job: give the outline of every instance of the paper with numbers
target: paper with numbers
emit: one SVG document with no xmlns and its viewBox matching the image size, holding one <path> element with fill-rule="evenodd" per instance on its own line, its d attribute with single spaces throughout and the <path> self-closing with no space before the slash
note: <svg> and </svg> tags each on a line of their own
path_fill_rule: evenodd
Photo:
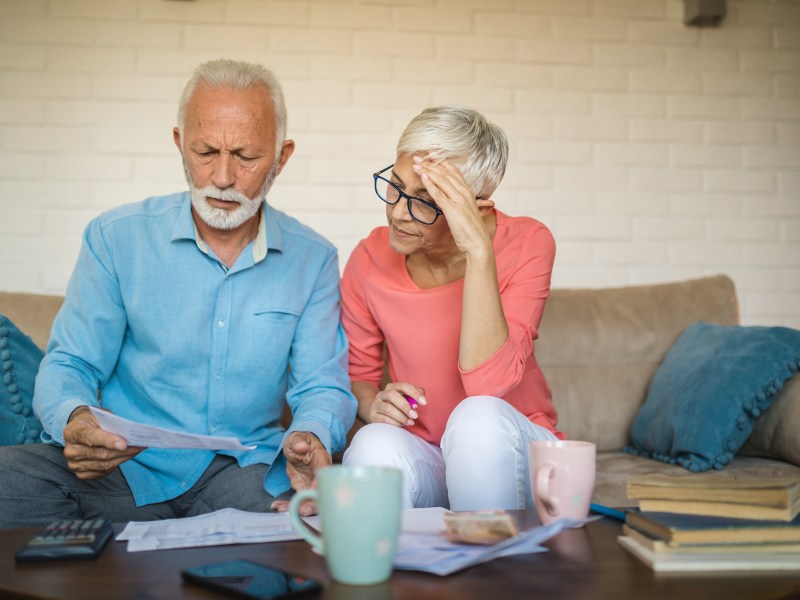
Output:
<svg viewBox="0 0 800 600">
<path fill-rule="evenodd" d="M 257 446 L 243 446 L 237 438 L 227 437 L 219 437 L 181 432 L 134 422 L 104 410 L 90 406 L 90 411 L 95 417 L 101 429 L 120 436 L 125 439 L 129 446 L 136 446 L 154 448 L 192 449 L 227 450 L 252 450 Z"/>
</svg>

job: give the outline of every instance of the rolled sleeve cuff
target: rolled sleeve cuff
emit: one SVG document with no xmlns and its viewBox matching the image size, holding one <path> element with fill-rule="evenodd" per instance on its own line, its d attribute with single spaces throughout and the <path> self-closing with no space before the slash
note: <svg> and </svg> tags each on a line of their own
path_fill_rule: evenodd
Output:
<svg viewBox="0 0 800 600">
<path fill-rule="evenodd" d="M 282 450 L 286 437 L 293 432 L 307 432 L 311 433 L 317 437 L 323 445 L 328 453 L 332 455 L 331 446 L 331 438 L 329 429 L 319 422 L 314 420 L 307 420 L 299 421 L 293 420 L 291 426 L 285 433 L 281 444 L 280 449 L 273 462 L 268 469 L 265 477 L 264 486 L 267 493 L 276 498 L 283 493 L 290 489 L 290 482 L 286 470 L 286 459 Z"/>
<path fill-rule="evenodd" d="M 516 350 L 510 335 L 505 342 L 494 354 L 481 364 L 469 370 L 463 370 L 459 364 L 459 370 L 465 390 L 468 395 L 477 395 L 487 393 L 501 397 L 508 389 L 508 382 L 514 380 L 509 370 L 516 360 Z"/>
<path fill-rule="evenodd" d="M 81 406 L 89 406 L 90 404 L 86 400 L 80 399 L 70 399 L 62 402 L 58 407 L 48 432 L 49 437 L 54 441 L 62 445 L 65 445 L 64 435 L 63 432 L 70 416 L 74 410 Z"/>
</svg>

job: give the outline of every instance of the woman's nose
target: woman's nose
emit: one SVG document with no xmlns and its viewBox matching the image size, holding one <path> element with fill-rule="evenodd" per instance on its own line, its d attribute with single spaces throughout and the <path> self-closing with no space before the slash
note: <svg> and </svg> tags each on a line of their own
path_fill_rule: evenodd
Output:
<svg viewBox="0 0 800 600">
<path fill-rule="evenodd" d="M 391 214 L 392 218 L 398 221 L 408 221 L 413 220 L 411 216 L 408 204 L 410 202 L 405 198 L 401 197 L 398 202 L 391 207 Z"/>
</svg>

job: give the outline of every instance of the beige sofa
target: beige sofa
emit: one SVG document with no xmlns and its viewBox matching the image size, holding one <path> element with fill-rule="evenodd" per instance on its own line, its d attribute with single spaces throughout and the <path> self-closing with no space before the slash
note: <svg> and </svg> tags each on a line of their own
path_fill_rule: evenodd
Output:
<svg viewBox="0 0 800 600">
<path fill-rule="evenodd" d="M 633 475 L 648 473 L 689 474 L 684 468 L 621 452 L 629 442 L 629 429 L 646 396 L 649 383 L 671 346 L 689 324 L 699 320 L 727 325 L 739 324 L 738 304 L 733 283 L 727 276 L 719 275 L 684 282 L 603 289 L 553 290 L 545 311 L 535 352 L 550 385 L 559 417 L 559 427 L 572 439 L 590 440 L 598 445 L 598 466 L 594 501 L 608 506 L 631 506 L 637 503 L 626 499 L 625 482 Z M 733 461 L 724 470 L 703 472 L 702 476 L 710 478 L 800 476 L 800 436 L 795 435 L 800 427 L 800 376 L 795 376 L 784 387 L 771 408 L 757 420 L 751 437 Z"/>
<path fill-rule="evenodd" d="M 598 471 L 594 501 L 609 506 L 634 506 L 625 496 L 625 481 L 632 475 L 651 472 L 689 474 L 683 468 L 624 453 L 620 450 L 628 443 L 630 426 L 645 398 L 650 380 L 669 349 L 688 324 L 700 320 L 729 325 L 738 324 L 738 306 L 733 282 L 725 275 L 675 283 L 602 289 L 554 289 L 548 301 L 536 346 L 536 355 L 551 387 L 559 418 L 559 427 L 572 439 L 590 440 L 598 445 Z M 757 456 L 738 455 L 724 470 L 705 472 L 704 477 L 736 477 L 745 474 L 767 477 L 800 475 L 800 436 L 795 435 L 800 427 L 800 376 L 795 376 L 784 388 L 771 408 L 757 420 L 753 434 L 743 450 Z M 45 346 L 52 321 L 62 301 L 62 297 L 0 292 L 0 313 L 9 317 L 41 347 Z"/>
</svg>

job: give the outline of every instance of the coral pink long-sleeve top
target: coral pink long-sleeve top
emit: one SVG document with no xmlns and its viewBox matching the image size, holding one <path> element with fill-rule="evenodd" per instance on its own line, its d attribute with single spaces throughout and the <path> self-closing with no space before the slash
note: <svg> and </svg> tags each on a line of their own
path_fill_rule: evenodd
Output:
<svg viewBox="0 0 800 600">
<path fill-rule="evenodd" d="M 557 417 L 547 382 L 535 359 L 533 348 L 549 291 L 555 252 L 554 238 L 545 225 L 529 217 L 510 217 L 496 210 L 497 226 L 493 241 L 501 300 L 509 331 L 508 339 L 488 360 L 473 369 L 463 371 L 458 363 L 463 289 L 463 279 L 431 289 L 421 289 L 411 280 L 404 257 L 389 246 L 387 227 L 377 227 L 356 247 L 347 263 L 342 280 L 342 321 L 349 340 L 349 369 L 351 380 L 369 382 L 379 387 L 382 376 L 384 341 L 391 381 L 406 381 L 424 389 L 428 404 L 417 409 L 419 417 L 408 429 L 427 441 L 439 445 L 449 415 L 464 398 L 477 395 L 490 395 L 503 398 L 533 422 L 548 429 L 560 438 L 565 436 L 556 429 Z"/>
</svg>

